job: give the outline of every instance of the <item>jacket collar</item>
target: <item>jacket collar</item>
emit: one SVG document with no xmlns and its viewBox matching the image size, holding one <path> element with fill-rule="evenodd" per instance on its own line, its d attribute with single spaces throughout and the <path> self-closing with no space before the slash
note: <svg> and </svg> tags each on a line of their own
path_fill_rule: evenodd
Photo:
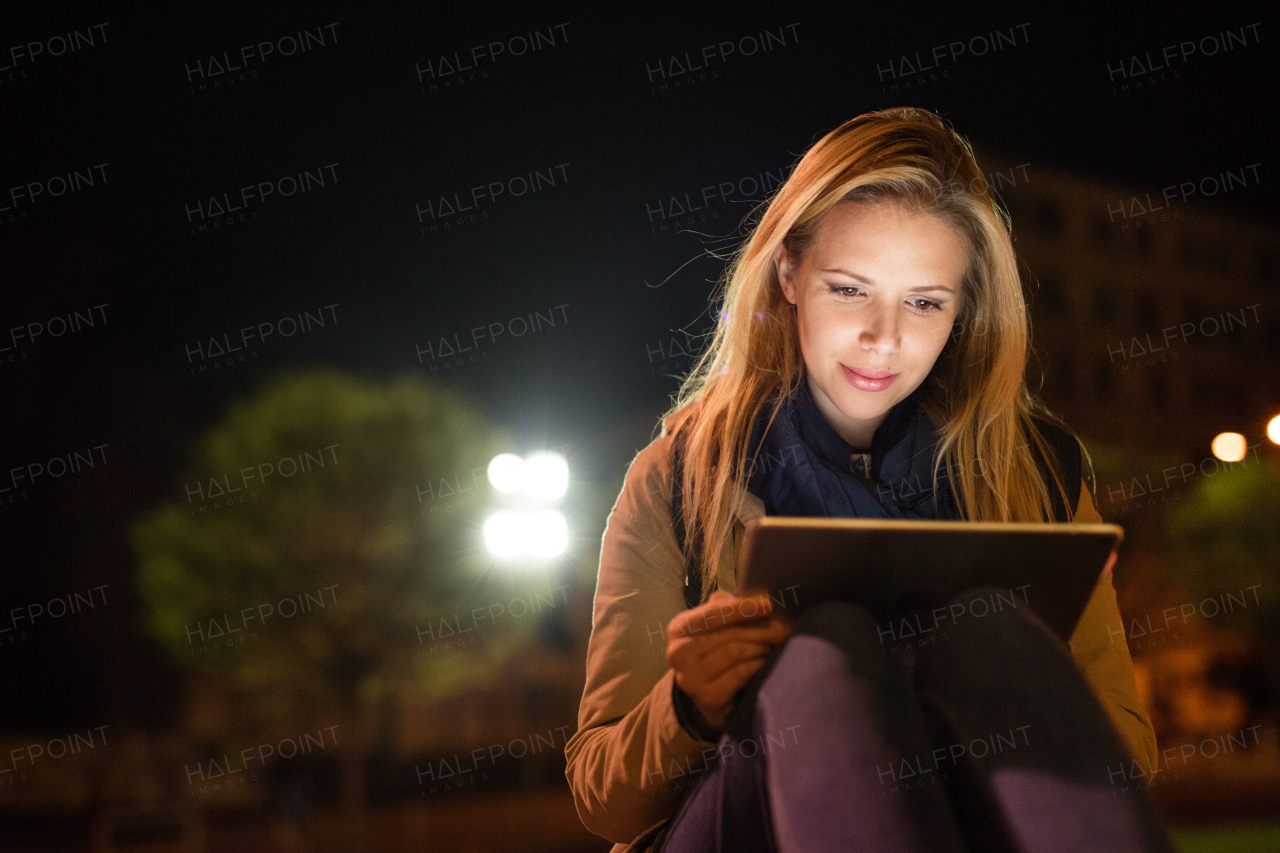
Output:
<svg viewBox="0 0 1280 853">
<path fill-rule="evenodd" d="M 754 520 L 762 517 L 766 514 L 763 500 L 746 489 L 745 484 L 740 484 L 734 489 L 736 502 L 733 514 L 736 520 L 745 526 Z M 672 415 L 663 420 L 663 435 L 669 437 L 674 435 L 675 428 L 679 420 L 677 415 Z"/>
</svg>

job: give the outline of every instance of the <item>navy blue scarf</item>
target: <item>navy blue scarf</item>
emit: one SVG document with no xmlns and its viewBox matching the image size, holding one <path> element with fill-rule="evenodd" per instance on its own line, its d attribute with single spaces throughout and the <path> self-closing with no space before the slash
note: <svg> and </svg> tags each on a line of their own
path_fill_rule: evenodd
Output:
<svg viewBox="0 0 1280 853">
<path fill-rule="evenodd" d="M 937 494 L 933 489 L 933 463 L 938 441 L 937 429 L 917 403 L 914 393 L 892 407 L 875 433 L 868 457 L 858 452 L 834 430 L 818 408 L 804 379 L 784 403 L 767 434 L 763 434 L 772 404 L 764 406 L 753 427 L 748 446 L 748 461 L 756 447 L 760 448 L 754 469 L 747 481 L 747 490 L 763 499 L 766 515 L 887 518 L 904 519 L 960 519 L 944 470 L 940 470 Z"/>
<path fill-rule="evenodd" d="M 748 445 L 748 465 L 756 448 L 760 449 L 746 489 L 763 500 L 766 515 L 787 516 L 957 520 L 961 518 L 944 471 L 940 469 L 937 493 L 933 489 L 933 463 L 939 432 L 911 394 L 893 407 L 875 433 L 869 455 L 860 454 L 831 427 L 816 405 L 805 380 L 785 402 L 766 435 L 764 429 L 773 400 L 767 402 L 755 420 Z M 1051 422 L 1036 417 L 1037 426 L 1052 446 L 1067 485 L 1081 482 L 1081 449 L 1075 437 Z M 681 482 L 684 433 L 675 436 L 671 510 L 677 546 L 684 550 L 686 535 L 682 512 Z M 687 569 L 685 597 L 691 608 L 700 601 L 701 576 Z M 1066 508 L 1054 489 L 1050 489 L 1056 521 L 1066 521 Z M 1048 463 L 1039 453 L 1033 455 L 1046 482 L 1051 482 Z M 692 531 L 694 550 L 699 546 L 699 531 Z"/>
</svg>

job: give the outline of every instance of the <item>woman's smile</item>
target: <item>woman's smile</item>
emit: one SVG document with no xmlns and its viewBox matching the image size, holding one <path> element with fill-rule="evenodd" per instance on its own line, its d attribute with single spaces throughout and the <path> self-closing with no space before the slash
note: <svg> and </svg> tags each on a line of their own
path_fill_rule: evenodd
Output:
<svg viewBox="0 0 1280 853">
<path fill-rule="evenodd" d="M 878 392 L 888 389 L 898 375 L 884 370 L 870 370 L 858 368 L 852 368 L 842 363 L 841 365 L 849 382 L 853 387 L 863 391 Z"/>
</svg>

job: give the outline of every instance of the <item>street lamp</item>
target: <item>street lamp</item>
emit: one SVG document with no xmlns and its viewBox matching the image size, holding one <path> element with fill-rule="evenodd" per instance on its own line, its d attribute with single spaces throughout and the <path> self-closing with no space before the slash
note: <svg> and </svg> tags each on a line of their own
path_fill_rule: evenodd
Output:
<svg viewBox="0 0 1280 853">
<path fill-rule="evenodd" d="M 563 553 L 568 543 L 567 524 L 562 512 L 547 505 L 557 501 L 566 493 L 569 479 L 567 462 L 560 454 L 549 451 L 538 451 L 525 458 L 507 452 L 493 458 L 488 467 L 489 481 L 510 506 L 494 512 L 484 523 L 485 544 L 495 556 L 506 559 L 517 559 L 522 557 L 551 558 Z"/>
<path fill-rule="evenodd" d="M 1224 432 L 1215 437 L 1212 442 L 1211 447 L 1214 456 L 1223 462 L 1237 462 L 1243 460 L 1247 451 L 1247 442 L 1243 434 L 1232 432 Z"/>
</svg>

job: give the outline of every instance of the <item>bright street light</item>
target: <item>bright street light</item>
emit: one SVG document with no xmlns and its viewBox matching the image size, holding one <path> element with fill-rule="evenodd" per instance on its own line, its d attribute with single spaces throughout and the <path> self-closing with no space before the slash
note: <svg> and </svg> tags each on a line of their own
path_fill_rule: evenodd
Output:
<svg viewBox="0 0 1280 853">
<path fill-rule="evenodd" d="M 539 558 L 555 557 L 566 550 L 568 543 L 567 523 L 561 512 L 545 505 L 559 500 L 566 493 L 569 479 L 568 465 L 562 455 L 548 451 L 537 451 L 524 458 L 508 453 L 494 457 L 488 467 L 488 477 L 494 488 L 505 495 L 508 506 L 493 513 L 485 522 L 483 530 L 486 546 L 496 556 L 504 558 L 532 557 Z"/>
<path fill-rule="evenodd" d="M 565 494 L 568 484 L 568 466 L 564 458 L 558 453 L 544 451 L 531 454 L 525 464 L 525 476 L 524 489 L 525 493 L 536 500 L 545 501 L 557 500 Z"/>
<path fill-rule="evenodd" d="M 1224 432 L 1214 438 L 1211 447 L 1214 456 L 1225 462 L 1237 462 L 1243 460 L 1247 451 L 1247 441 L 1242 434 L 1231 432 Z"/>
<path fill-rule="evenodd" d="M 499 510 L 489 517 L 484 524 L 484 536 L 486 545 L 495 556 L 510 558 L 528 556 L 547 558 L 556 556 L 564 552 L 568 543 L 567 522 L 559 510 L 543 509 L 533 511 L 511 510 Z"/>
<path fill-rule="evenodd" d="M 526 526 L 522 513 L 504 510 L 495 513 L 487 519 L 484 525 L 484 536 L 486 544 L 491 552 L 500 557 L 514 557 L 519 555 L 525 550 Z"/>
<path fill-rule="evenodd" d="M 537 501 L 553 501 L 563 496 L 567 490 L 569 476 L 567 463 L 561 454 L 548 451 L 540 451 L 532 454 L 526 459 L 507 452 L 493 458 L 488 467 L 488 477 L 494 488 L 505 494 L 515 494 L 520 492 Z"/>
<path fill-rule="evenodd" d="M 514 454 L 504 453 L 493 458 L 489 464 L 487 471 L 490 482 L 496 490 L 505 494 L 513 494 L 523 489 L 525 478 L 525 461 L 520 457 Z"/>
</svg>

